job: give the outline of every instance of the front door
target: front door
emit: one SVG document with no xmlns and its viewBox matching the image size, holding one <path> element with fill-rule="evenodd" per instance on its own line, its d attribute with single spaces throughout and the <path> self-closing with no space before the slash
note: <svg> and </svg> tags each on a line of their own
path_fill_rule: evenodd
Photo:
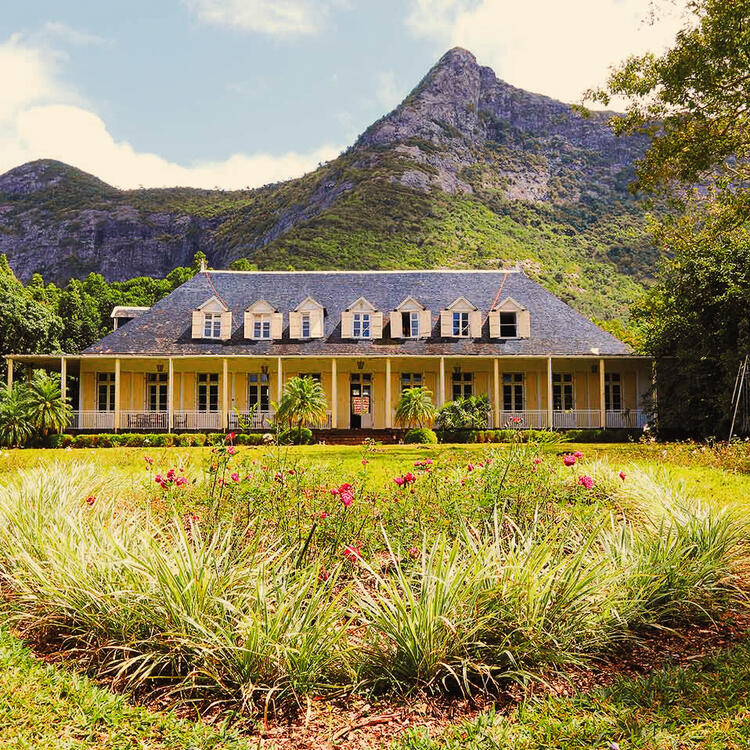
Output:
<svg viewBox="0 0 750 750">
<path fill-rule="evenodd" d="M 352 374 L 350 378 L 350 427 L 353 429 L 368 428 L 372 428 L 372 391 L 371 374 L 364 373 L 362 374 Z"/>
</svg>

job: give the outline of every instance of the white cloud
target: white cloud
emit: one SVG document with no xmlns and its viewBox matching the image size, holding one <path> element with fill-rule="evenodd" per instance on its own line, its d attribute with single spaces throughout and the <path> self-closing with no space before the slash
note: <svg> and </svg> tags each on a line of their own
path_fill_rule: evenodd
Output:
<svg viewBox="0 0 750 750">
<path fill-rule="evenodd" d="M 179 186 L 233 189 L 256 186 L 301 175 L 337 155 L 342 149 L 334 145 L 324 145 L 308 153 L 289 152 L 281 155 L 237 153 L 224 160 L 181 165 L 167 160 L 157 154 L 137 151 L 129 142 L 115 140 L 103 120 L 84 103 L 75 91 L 60 81 L 56 72 L 56 57 L 43 50 L 27 44 L 16 34 L 0 45 L 0 66 L 6 82 L 0 89 L 0 173 L 27 161 L 42 158 L 57 159 L 94 174 L 111 184 L 121 188 Z"/>
<path fill-rule="evenodd" d="M 210 24 L 275 35 L 289 35 L 312 34 L 320 30 L 330 10 L 332 0 L 183 0 L 190 10 L 199 21 Z"/>
<path fill-rule="evenodd" d="M 605 82 L 609 68 L 629 55 L 649 51 L 660 52 L 671 43 L 677 30 L 682 24 L 680 8 L 667 12 L 651 26 L 646 22 L 652 7 L 651 0 L 514 0 L 411 0 L 411 8 L 406 23 L 414 35 L 433 39 L 443 47 L 462 46 L 473 52 L 481 63 L 491 66 L 499 77 L 516 86 L 570 102 L 578 101 L 585 90 Z"/>
<path fill-rule="evenodd" d="M 106 39 L 102 37 L 88 32 L 73 28 L 61 22 L 47 22 L 43 27 L 39 37 L 56 37 L 63 41 L 76 46 L 95 45 L 102 45 L 107 43 Z"/>
</svg>

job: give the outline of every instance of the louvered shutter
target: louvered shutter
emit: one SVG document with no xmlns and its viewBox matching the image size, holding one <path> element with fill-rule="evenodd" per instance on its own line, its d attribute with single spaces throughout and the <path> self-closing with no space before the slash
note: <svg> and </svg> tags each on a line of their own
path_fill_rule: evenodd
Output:
<svg viewBox="0 0 750 750">
<path fill-rule="evenodd" d="M 310 338 L 322 338 L 324 329 L 324 314 L 322 309 L 320 310 L 314 310 L 310 312 Z"/>
<path fill-rule="evenodd" d="M 440 312 L 441 333 L 441 337 L 450 337 L 453 335 L 452 322 L 452 311 L 448 310 L 444 310 Z"/>
<path fill-rule="evenodd" d="M 477 310 L 469 312 L 470 332 L 470 338 L 481 338 L 482 332 L 481 333 L 482 323 L 482 316 L 481 311 Z"/>
<path fill-rule="evenodd" d="M 227 340 L 231 338 L 232 328 L 232 317 L 231 312 L 227 311 L 221 313 L 221 323 L 220 336 L 221 340 Z"/>
<path fill-rule="evenodd" d="M 353 338 L 353 313 L 344 310 L 341 314 L 341 334 L 342 338 Z"/>
<path fill-rule="evenodd" d="M 382 339 L 383 319 L 383 312 L 372 312 L 371 315 L 371 339 Z"/>
<path fill-rule="evenodd" d="M 293 311 L 289 313 L 289 334 L 291 339 L 295 340 L 301 338 L 301 313 Z"/>
<path fill-rule="evenodd" d="M 432 323 L 431 313 L 429 310 L 419 311 L 419 334 L 421 338 L 431 337 Z"/>
<path fill-rule="evenodd" d="M 519 338 L 530 338 L 530 314 L 528 310 L 520 310 L 517 315 L 517 332 Z"/>
<path fill-rule="evenodd" d="M 390 323 L 390 334 L 391 338 L 403 338 L 402 321 L 402 313 L 398 311 L 393 311 L 389 313 Z"/>
<path fill-rule="evenodd" d="M 245 311 L 244 316 L 244 338 L 249 339 L 253 338 L 253 333 L 254 317 L 253 313 Z"/>
<path fill-rule="evenodd" d="M 192 313 L 192 339 L 198 339 L 203 338 L 204 320 L 204 314 L 198 310 L 194 310 Z"/>
<path fill-rule="evenodd" d="M 489 332 L 490 338 L 496 339 L 500 338 L 500 312 L 494 311 L 489 313 Z"/>
<path fill-rule="evenodd" d="M 283 333 L 283 313 L 273 313 L 271 316 L 271 325 L 270 327 L 271 339 L 276 340 L 282 339 Z"/>
</svg>

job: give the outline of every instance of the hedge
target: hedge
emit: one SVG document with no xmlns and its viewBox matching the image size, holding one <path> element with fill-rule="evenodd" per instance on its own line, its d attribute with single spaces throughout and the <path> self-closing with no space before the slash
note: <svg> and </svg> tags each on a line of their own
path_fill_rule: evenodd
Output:
<svg viewBox="0 0 750 750">
<path fill-rule="evenodd" d="M 52 435 L 47 438 L 47 447 L 54 448 L 152 447 L 198 447 L 206 445 L 220 445 L 226 441 L 226 433 L 211 433 L 207 434 L 199 433 L 102 433 L 104 434 Z M 233 442 L 238 445 L 260 445 L 270 441 L 266 434 L 258 433 L 242 433 L 236 434 Z"/>
</svg>

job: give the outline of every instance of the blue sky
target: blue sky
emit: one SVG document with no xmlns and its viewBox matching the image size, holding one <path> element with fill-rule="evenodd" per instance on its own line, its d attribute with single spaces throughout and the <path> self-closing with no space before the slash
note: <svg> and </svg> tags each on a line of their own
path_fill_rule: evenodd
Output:
<svg viewBox="0 0 750 750">
<path fill-rule="evenodd" d="M 603 82 L 608 67 L 630 52 L 662 48 L 673 38 L 678 14 L 666 15 L 653 25 L 645 24 L 650 0 L 474 0 L 78 0 L 35 0 L 4 4 L 0 26 L 0 172 L 33 158 L 51 157 L 67 161 L 121 187 L 183 185 L 232 188 L 257 185 L 303 173 L 347 146 L 372 122 L 397 104 L 447 48 L 460 43 L 510 83 L 573 102 L 586 87 Z"/>
</svg>

